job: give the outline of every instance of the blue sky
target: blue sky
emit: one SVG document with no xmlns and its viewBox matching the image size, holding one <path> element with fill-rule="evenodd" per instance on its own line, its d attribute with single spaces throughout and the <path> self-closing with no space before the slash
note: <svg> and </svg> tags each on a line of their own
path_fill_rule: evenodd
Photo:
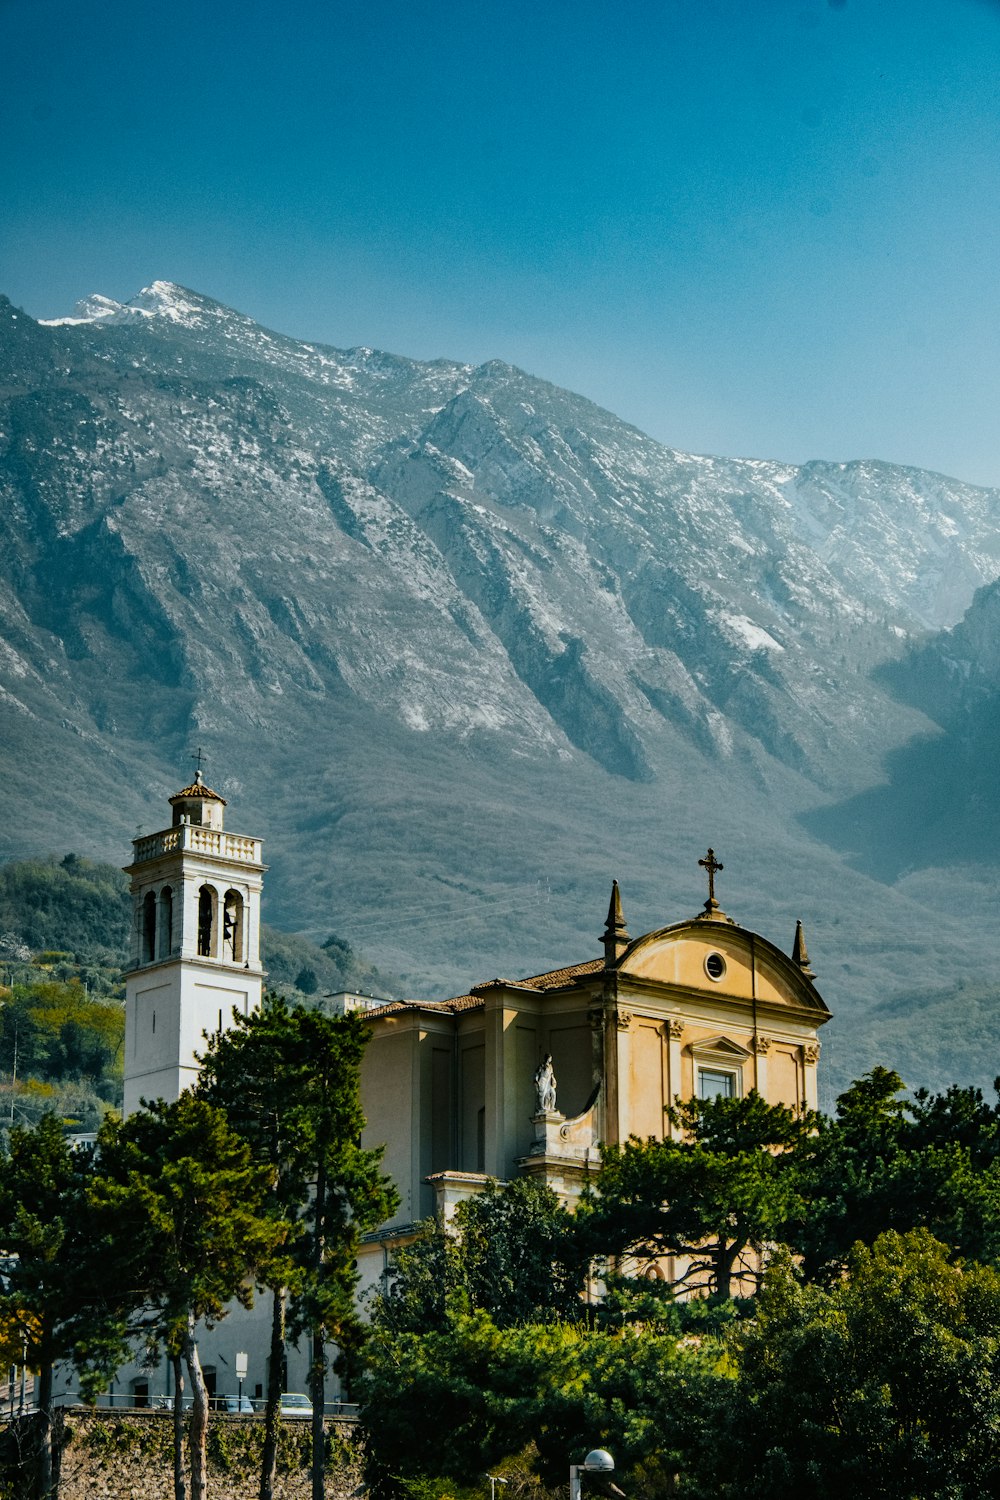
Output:
<svg viewBox="0 0 1000 1500">
<path fill-rule="evenodd" d="M 691 451 L 788 459 L 882 457 L 1000 486 L 1000 182 L 1000 0 L 344 0 L 152 5 L 143 0 L 0 0 L 0 289 L 35 316 L 59 315 L 92 290 L 125 299 L 157 277 L 176 281 L 236 306 L 272 328 L 341 346 L 363 343 L 419 357 L 503 358 L 588 395 L 673 446 Z"/>
</svg>

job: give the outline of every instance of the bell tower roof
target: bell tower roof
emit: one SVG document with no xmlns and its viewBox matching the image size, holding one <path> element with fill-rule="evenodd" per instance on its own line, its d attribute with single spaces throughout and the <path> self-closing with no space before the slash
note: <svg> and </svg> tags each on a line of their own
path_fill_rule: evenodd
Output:
<svg viewBox="0 0 1000 1500">
<path fill-rule="evenodd" d="M 169 798 L 169 803 L 173 805 L 183 800 L 199 799 L 206 800 L 213 800 L 219 802 L 225 807 L 226 799 L 203 783 L 200 768 L 196 773 L 194 782 Z"/>
<path fill-rule="evenodd" d="M 174 812 L 172 820 L 174 827 L 184 823 L 202 825 L 220 830 L 224 827 L 223 812 L 227 800 L 205 784 L 199 767 L 192 783 L 167 799 Z"/>
</svg>

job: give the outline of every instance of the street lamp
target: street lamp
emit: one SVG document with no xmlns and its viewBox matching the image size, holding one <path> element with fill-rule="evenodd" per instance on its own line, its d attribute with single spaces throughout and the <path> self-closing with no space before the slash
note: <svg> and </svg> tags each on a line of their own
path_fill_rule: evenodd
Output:
<svg viewBox="0 0 1000 1500">
<path fill-rule="evenodd" d="M 242 1415 L 243 1385 L 247 1375 L 248 1367 L 248 1356 L 246 1352 L 237 1352 L 235 1358 L 235 1365 L 238 1382 L 238 1389 L 237 1412 Z"/>
<path fill-rule="evenodd" d="M 488 1475 L 487 1477 L 490 1484 L 490 1500 L 496 1500 L 496 1485 L 508 1485 L 508 1480 L 500 1476 Z"/>
<path fill-rule="evenodd" d="M 586 1473 L 610 1473 L 614 1471 L 615 1465 L 612 1456 L 605 1450 L 595 1449 L 588 1453 L 582 1465 L 570 1465 L 570 1495 L 569 1500 L 581 1500 L 581 1474 Z"/>
</svg>

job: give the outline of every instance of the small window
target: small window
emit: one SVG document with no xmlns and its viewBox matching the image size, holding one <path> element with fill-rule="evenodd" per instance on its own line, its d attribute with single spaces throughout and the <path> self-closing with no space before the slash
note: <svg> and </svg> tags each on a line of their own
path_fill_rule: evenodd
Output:
<svg viewBox="0 0 1000 1500">
<path fill-rule="evenodd" d="M 737 1076 L 735 1072 L 707 1067 L 698 1067 L 698 1095 L 700 1099 L 721 1098 L 733 1098 L 737 1096 Z"/>
<path fill-rule="evenodd" d="M 719 952 L 710 952 L 705 959 L 705 970 L 711 980 L 718 982 L 723 978 L 726 972 L 726 963 L 724 957 Z"/>
</svg>

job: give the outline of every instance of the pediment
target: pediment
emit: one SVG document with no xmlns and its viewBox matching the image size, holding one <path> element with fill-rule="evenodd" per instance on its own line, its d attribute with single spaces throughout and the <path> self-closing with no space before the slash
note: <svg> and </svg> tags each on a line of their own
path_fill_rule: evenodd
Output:
<svg viewBox="0 0 1000 1500">
<path fill-rule="evenodd" d="M 701 1057 L 708 1055 L 721 1060 L 742 1063 L 752 1056 L 750 1050 L 725 1035 L 718 1035 L 700 1039 L 691 1044 L 691 1051 Z"/>
<path fill-rule="evenodd" d="M 830 1014 L 811 977 L 769 940 L 727 921 L 695 919 L 649 933 L 633 942 L 620 958 L 616 966 L 622 978 L 632 977 L 647 984 L 668 986 L 733 1000 L 818 1012 L 824 1019 Z"/>
</svg>

